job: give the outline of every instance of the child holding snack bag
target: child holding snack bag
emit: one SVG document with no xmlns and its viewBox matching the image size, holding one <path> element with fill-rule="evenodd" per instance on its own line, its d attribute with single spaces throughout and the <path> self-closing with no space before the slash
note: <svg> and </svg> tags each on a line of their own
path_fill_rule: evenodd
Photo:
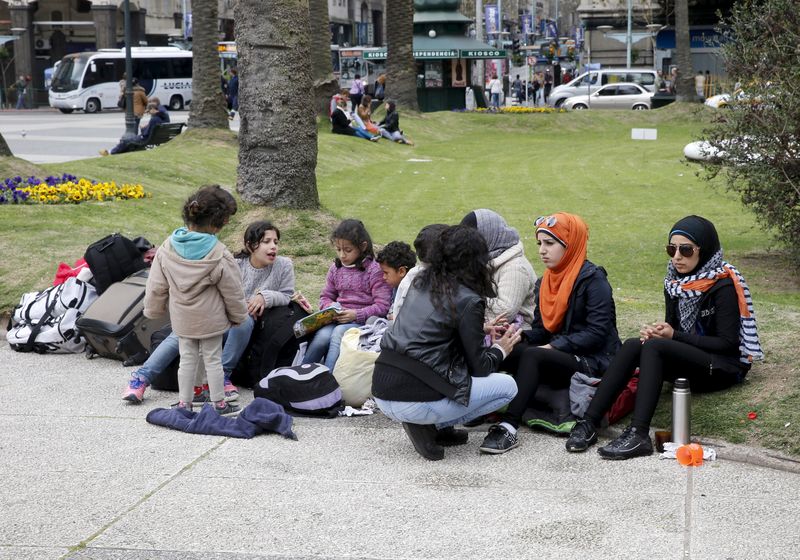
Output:
<svg viewBox="0 0 800 560">
<path fill-rule="evenodd" d="M 332 372 L 338 356 L 342 337 L 349 328 L 365 324 L 370 316 L 385 317 L 390 305 L 392 289 L 384 280 L 381 269 L 376 261 L 371 239 L 361 220 L 347 219 L 340 223 L 331 235 L 331 240 L 336 251 L 337 257 L 328 272 L 325 286 L 320 295 L 320 310 L 331 306 L 337 302 L 341 307 L 334 322 L 323 327 L 316 332 L 305 354 L 304 363 L 323 363 Z"/>
</svg>

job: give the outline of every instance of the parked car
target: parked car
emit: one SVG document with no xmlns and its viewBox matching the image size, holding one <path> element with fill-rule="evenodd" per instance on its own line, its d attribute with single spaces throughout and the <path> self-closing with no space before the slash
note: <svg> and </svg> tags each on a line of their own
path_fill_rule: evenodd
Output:
<svg viewBox="0 0 800 560">
<path fill-rule="evenodd" d="M 623 83 L 619 84 L 610 84 L 602 87 L 590 95 L 577 95 L 564 100 L 563 107 L 568 110 L 603 109 L 634 110 L 649 110 L 651 106 L 651 99 L 653 93 L 634 83 Z"/>
<path fill-rule="evenodd" d="M 657 75 L 656 70 L 640 68 L 605 68 L 598 70 L 594 70 L 584 73 L 567 83 L 557 86 L 551 92 L 547 103 L 554 107 L 561 107 L 565 100 L 575 95 L 589 95 L 603 86 L 611 84 L 630 83 L 637 84 L 651 92 L 655 92 Z"/>
</svg>

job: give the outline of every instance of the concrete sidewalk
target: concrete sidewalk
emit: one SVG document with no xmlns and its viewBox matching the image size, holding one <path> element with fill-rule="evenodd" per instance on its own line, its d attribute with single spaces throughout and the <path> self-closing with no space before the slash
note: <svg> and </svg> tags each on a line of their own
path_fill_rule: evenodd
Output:
<svg viewBox="0 0 800 560">
<path fill-rule="evenodd" d="M 145 423 L 146 412 L 174 401 L 175 393 L 150 392 L 143 406 L 131 406 L 119 399 L 130 369 L 107 359 L 86 360 L 82 355 L 15 354 L 3 341 L 0 354 L 0 559 L 165 559 L 408 558 L 689 559 L 796 559 L 800 548 L 800 475 L 722 459 L 691 470 L 655 456 L 622 462 L 601 461 L 594 451 L 575 456 L 564 452 L 563 440 L 522 430 L 521 447 L 503 456 L 481 456 L 477 450 L 485 429 L 471 435 L 469 445 L 448 449 L 445 461 L 427 462 L 416 454 L 400 426 L 380 415 L 329 420 L 296 419 L 297 442 L 272 435 L 246 440 L 184 434 Z M 243 390 L 245 403 L 252 394 Z"/>
</svg>

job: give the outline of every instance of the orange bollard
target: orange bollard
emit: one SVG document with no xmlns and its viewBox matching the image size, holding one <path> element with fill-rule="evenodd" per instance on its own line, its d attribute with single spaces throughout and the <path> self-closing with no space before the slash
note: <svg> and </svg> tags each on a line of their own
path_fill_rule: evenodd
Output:
<svg viewBox="0 0 800 560">
<path fill-rule="evenodd" d="M 692 443 L 679 447 L 676 451 L 676 458 L 679 464 L 686 466 L 701 466 L 703 463 L 703 450 L 702 446 L 696 443 Z"/>
</svg>

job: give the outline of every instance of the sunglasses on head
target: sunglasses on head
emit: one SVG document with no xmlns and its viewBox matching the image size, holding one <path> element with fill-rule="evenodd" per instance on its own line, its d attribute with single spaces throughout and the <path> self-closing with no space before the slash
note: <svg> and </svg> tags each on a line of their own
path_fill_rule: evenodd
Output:
<svg viewBox="0 0 800 560">
<path fill-rule="evenodd" d="M 540 216 L 535 220 L 534 224 L 537 228 L 543 225 L 547 227 L 551 227 L 555 226 L 557 222 L 557 218 L 554 216 Z"/>
<path fill-rule="evenodd" d="M 688 258 L 692 257 L 695 251 L 700 248 L 690 244 L 682 244 L 678 245 L 672 244 L 667 244 L 665 248 L 667 253 L 671 258 L 675 256 L 676 252 L 679 252 L 681 256 Z"/>
</svg>

